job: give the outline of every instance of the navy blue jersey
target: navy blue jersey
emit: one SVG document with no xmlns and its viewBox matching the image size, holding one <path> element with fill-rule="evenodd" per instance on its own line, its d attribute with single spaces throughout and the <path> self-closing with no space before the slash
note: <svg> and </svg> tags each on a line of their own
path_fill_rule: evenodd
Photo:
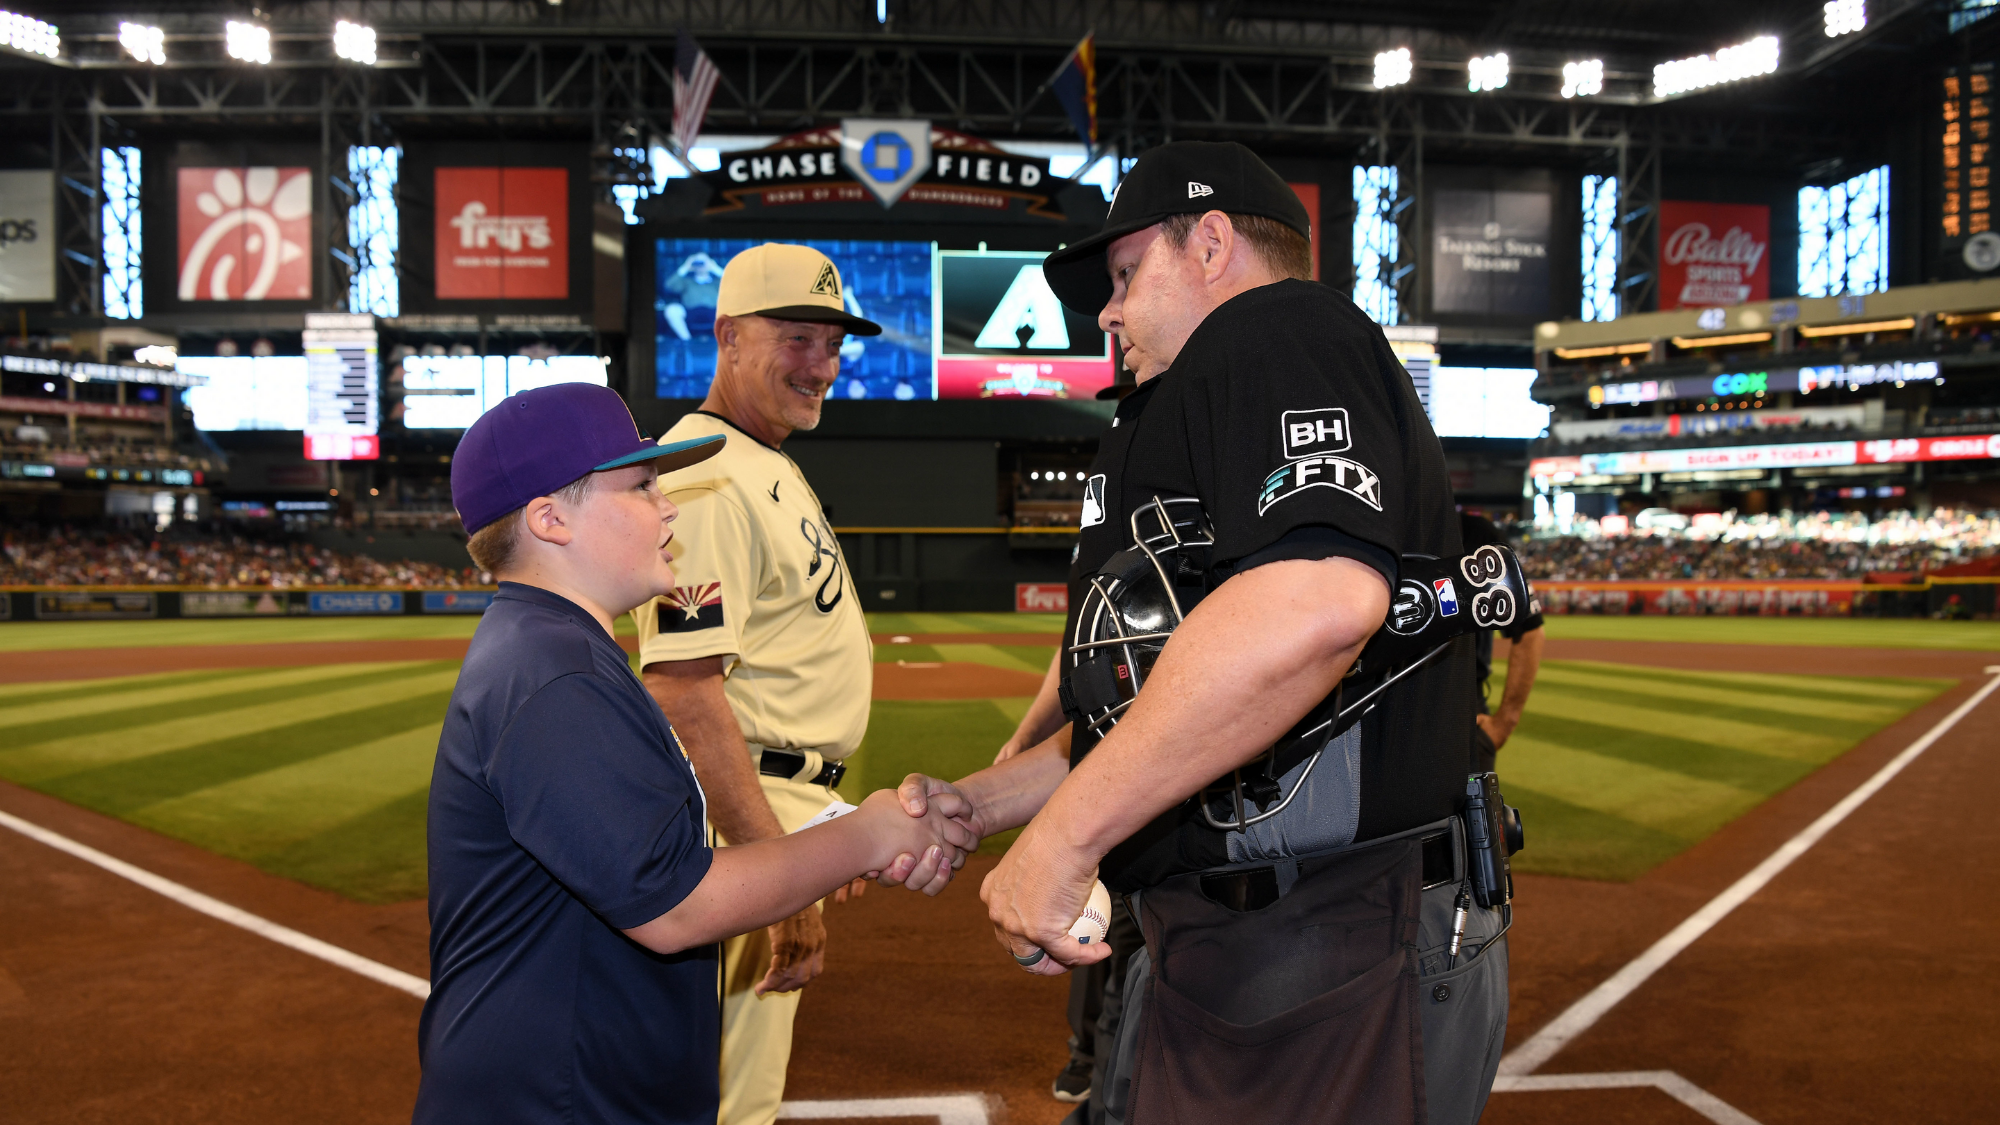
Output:
<svg viewBox="0 0 2000 1125">
<path fill-rule="evenodd" d="M 687 897 L 709 870 L 704 799 L 679 741 L 617 646 L 593 617 L 563 597 L 529 586 L 504 582 L 473 639 L 443 727 L 430 795 L 428 828 L 432 987 L 418 1030 L 423 1071 L 415 1122 L 713 1123 L 718 1106 L 717 946 L 703 946 L 667 957 L 649 952 L 620 932 L 663 915 Z"/>
</svg>

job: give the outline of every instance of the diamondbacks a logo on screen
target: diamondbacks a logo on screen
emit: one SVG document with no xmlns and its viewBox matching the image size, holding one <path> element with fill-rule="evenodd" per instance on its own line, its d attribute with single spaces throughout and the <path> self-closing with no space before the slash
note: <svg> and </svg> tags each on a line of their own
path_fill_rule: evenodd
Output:
<svg viewBox="0 0 2000 1125">
<path fill-rule="evenodd" d="M 1260 490 L 1256 510 L 1260 517 L 1277 503 L 1310 488 L 1327 487 L 1351 496 L 1377 511 L 1382 511 L 1380 477 L 1359 462 L 1340 456 L 1314 456 L 1294 461 L 1272 472 Z"/>
<path fill-rule="evenodd" d="M 719 627 L 724 624 L 723 604 L 718 581 L 694 586 L 677 586 L 658 608 L 657 622 L 659 633 L 683 633 Z"/>
</svg>

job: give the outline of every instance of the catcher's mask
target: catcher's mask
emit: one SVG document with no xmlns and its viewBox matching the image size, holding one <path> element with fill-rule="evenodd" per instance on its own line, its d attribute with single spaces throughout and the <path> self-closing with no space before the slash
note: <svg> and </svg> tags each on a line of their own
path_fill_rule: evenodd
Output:
<svg viewBox="0 0 2000 1125">
<path fill-rule="evenodd" d="M 1240 830 L 1279 815 L 1303 787 L 1324 747 L 1374 709 L 1388 687 L 1437 658 L 1458 636 L 1510 624 L 1531 605 L 1529 588 L 1515 555 L 1504 547 L 1486 546 L 1452 562 L 1425 555 L 1401 556 L 1399 578 L 1387 618 L 1333 692 L 1266 751 L 1193 797 L 1205 823 L 1218 830 Z M 1169 636 L 1212 586 L 1209 555 L 1215 533 L 1198 500 L 1156 498 L 1130 515 L 1133 546 L 1117 553 L 1087 579 L 1075 625 L 1064 646 L 1065 671 L 1059 693 L 1064 713 L 1098 740 L 1107 735 L 1142 690 Z M 1281 778 L 1301 766 L 1288 792 Z"/>
</svg>

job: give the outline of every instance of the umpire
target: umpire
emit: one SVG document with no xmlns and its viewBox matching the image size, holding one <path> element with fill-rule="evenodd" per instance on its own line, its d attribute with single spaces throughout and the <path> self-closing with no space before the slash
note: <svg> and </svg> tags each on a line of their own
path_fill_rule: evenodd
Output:
<svg viewBox="0 0 2000 1125">
<path fill-rule="evenodd" d="M 868 724 L 872 682 L 872 643 L 839 546 L 821 505 L 796 464 L 778 448 L 792 432 L 816 427 L 846 333 L 877 335 L 881 327 L 846 312 L 838 267 L 821 252 L 805 246 L 767 243 L 741 252 L 726 265 L 716 295 L 717 370 L 704 404 L 672 426 L 662 443 L 725 435 L 724 451 L 696 473 L 677 474 L 668 495 L 679 509 L 674 566 L 679 584 L 672 595 L 636 610 L 644 684 L 676 726 L 707 797 L 709 822 L 724 843 L 744 844 L 794 832 L 837 799 L 834 791 Z M 765 930 L 730 940 L 724 950 L 720 1125 L 770 1125 L 780 1110 L 800 989 L 822 971 L 826 933 L 816 905 Z"/>
<path fill-rule="evenodd" d="M 1110 950 L 1065 937 L 1096 876 L 1126 899 L 1145 936 L 1123 986 L 1126 1006 L 1108 1068 L 1101 1056 L 1091 1117 L 1118 1123 L 1265 1121 L 1468 1125 L 1479 1117 L 1497 1066 L 1506 1017 L 1506 973 L 1501 910 L 1474 907 L 1455 941 L 1453 907 L 1469 883 L 1457 813 L 1466 788 L 1474 652 L 1466 637 L 1388 688 L 1364 719 L 1278 778 L 1287 797 L 1258 796 L 1265 819 L 1251 827 L 1242 799 L 1221 829 L 1203 792 L 1294 735 L 1301 720 L 1330 698 L 1387 615 L 1405 559 L 1460 557 L 1460 532 L 1441 449 L 1412 386 L 1378 327 L 1345 297 L 1310 280 L 1309 218 L 1288 185 L 1246 148 L 1232 143 L 1177 142 L 1147 152 L 1124 180 L 1103 232 L 1049 256 L 1044 275 L 1065 305 L 1096 314 L 1141 385 L 1120 404 L 1090 472 L 1100 511 L 1081 528 L 1055 696 L 1073 722 L 1070 756 L 1055 738 L 952 785 L 917 776 L 904 783 L 906 805 L 952 787 L 972 805 L 974 828 L 987 834 L 1034 818 L 981 888 L 1000 942 L 1032 973 L 1102 961 Z M 1105 651 L 1103 616 L 1139 631 L 1173 630 L 1114 727 L 1089 719 L 1085 666 Z M 1148 574 L 1148 558 L 1185 620 L 1118 602 Z M 1462 606 L 1444 579 L 1425 613 L 1456 615 Z M 1090 675 L 1136 679 L 1142 667 L 1114 658 Z"/>
</svg>

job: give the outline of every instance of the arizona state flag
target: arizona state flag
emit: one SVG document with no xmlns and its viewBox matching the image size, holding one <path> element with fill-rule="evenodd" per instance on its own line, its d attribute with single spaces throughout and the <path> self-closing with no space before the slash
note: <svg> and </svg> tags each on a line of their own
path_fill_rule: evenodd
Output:
<svg viewBox="0 0 2000 1125">
<path fill-rule="evenodd" d="M 657 627 L 662 634 L 691 632 L 704 629 L 721 627 L 724 623 L 723 604 L 719 581 L 695 586 L 677 586 L 658 608 Z"/>
<path fill-rule="evenodd" d="M 1084 143 L 1094 151 L 1098 138 L 1097 105 L 1094 39 L 1094 31 L 1082 39 L 1058 68 L 1049 84 Z"/>
</svg>

